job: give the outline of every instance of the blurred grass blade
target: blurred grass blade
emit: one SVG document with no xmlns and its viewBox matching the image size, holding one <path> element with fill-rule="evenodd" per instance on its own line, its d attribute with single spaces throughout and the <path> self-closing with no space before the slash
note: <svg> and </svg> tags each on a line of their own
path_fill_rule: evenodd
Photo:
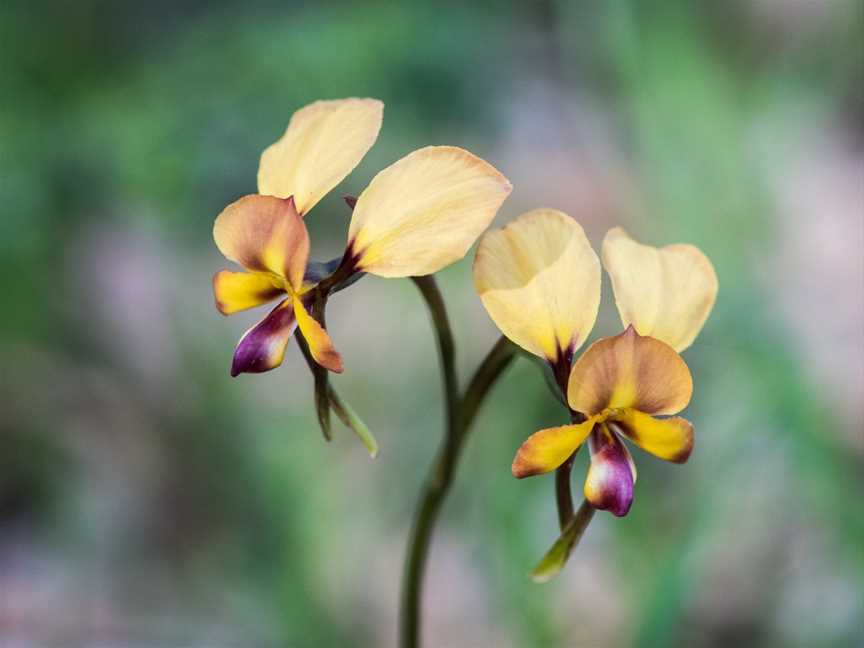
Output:
<svg viewBox="0 0 864 648">
<path fill-rule="evenodd" d="M 578 544 L 592 518 L 595 510 L 586 500 L 582 504 L 576 514 L 565 527 L 560 536 L 529 575 L 536 582 L 541 583 L 549 581 L 562 570 L 573 550 Z"/>
<path fill-rule="evenodd" d="M 375 438 L 369 429 L 347 402 L 343 401 L 339 395 L 331 388 L 329 391 L 329 402 L 337 416 L 346 427 L 350 428 L 358 437 L 364 445 L 372 458 L 376 457 L 378 453 L 378 445 Z"/>
</svg>

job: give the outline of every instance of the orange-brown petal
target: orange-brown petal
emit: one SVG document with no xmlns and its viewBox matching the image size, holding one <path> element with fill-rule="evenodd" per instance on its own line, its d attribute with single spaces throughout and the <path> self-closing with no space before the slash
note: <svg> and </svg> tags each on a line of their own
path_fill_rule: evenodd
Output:
<svg viewBox="0 0 864 648">
<path fill-rule="evenodd" d="M 608 408 L 617 409 L 633 408 L 649 414 L 675 414 L 687 406 L 692 394 L 692 377 L 684 360 L 668 345 L 654 338 L 639 335 L 632 326 L 618 336 L 602 339 L 592 344 L 573 365 L 568 384 L 568 400 L 571 408 L 590 416 L 597 414 Z"/>
<path fill-rule="evenodd" d="M 240 264 L 249 270 L 260 272 L 269 272 L 286 279 L 291 286 L 298 290 L 301 285 L 309 254 L 309 237 L 304 222 L 297 212 L 293 198 L 282 199 L 271 196 L 248 195 L 231 204 L 222 211 L 215 221 L 213 233 L 216 245 L 227 258 Z"/>
</svg>

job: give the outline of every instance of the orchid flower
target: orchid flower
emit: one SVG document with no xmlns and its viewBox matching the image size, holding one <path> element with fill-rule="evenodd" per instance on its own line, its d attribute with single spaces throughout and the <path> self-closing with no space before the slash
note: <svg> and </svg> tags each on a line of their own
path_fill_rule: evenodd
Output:
<svg viewBox="0 0 864 648">
<path fill-rule="evenodd" d="M 509 181 L 491 165 L 466 150 L 449 146 L 428 147 L 414 151 L 377 174 L 354 203 L 345 252 L 338 267 L 328 278 L 309 263 L 310 239 L 303 219 L 310 210 L 354 169 L 379 136 L 384 105 L 376 99 L 346 99 L 315 102 L 294 113 L 282 138 L 262 152 L 258 174 L 258 194 L 244 196 L 224 209 L 213 227 L 215 243 L 225 257 L 245 268 L 240 272 L 222 270 L 214 275 L 213 286 L 217 309 L 227 315 L 283 298 L 264 319 L 245 333 L 236 347 L 230 374 L 267 372 L 281 364 L 291 335 L 298 326 L 316 363 L 329 370 L 341 373 L 344 365 L 324 326 L 310 312 L 318 287 L 328 280 L 326 293 L 332 291 L 337 277 L 342 284 L 360 272 L 386 277 L 403 277 L 431 274 L 463 257 L 477 238 L 488 226 L 511 189 Z"/>
<path fill-rule="evenodd" d="M 623 438 L 665 461 L 684 463 L 693 449 L 693 425 L 676 415 L 689 404 L 693 387 L 690 371 L 679 354 L 693 342 L 713 307 L 718 286 L 713 266 L 703 253 L 691 245 L 674 245 L 658 249 L 634 241 L 621 227 L 609 230 L 602 245 L 603 264 L 610 275 L 624 333 L 596 341 L 573 363 L 573 354 L 584 342 L 594 324 L 600 300 L 600 262 L 578 223 L 562 212 L 545 209 L 525 213 L 503 229 L 487 232 L 479 244 L 474 267 L 475 286 L 490 317 L 511 341 L 548 362 L 558 379 L 571 413 L 571 423 L 535 432 L 518 449 L 511 469 L 515 477 L 521 478 L 556 470 L 587 440 L 592 460 L 584 488 L 585 498 L 596 508 L 625 516 L 632 503 L 637 470 Z"/>
</svg>

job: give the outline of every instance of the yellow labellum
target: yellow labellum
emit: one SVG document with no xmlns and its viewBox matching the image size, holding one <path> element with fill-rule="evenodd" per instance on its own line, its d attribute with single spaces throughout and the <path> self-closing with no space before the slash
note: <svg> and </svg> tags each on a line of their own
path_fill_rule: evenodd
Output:
<svg viewBox="0 0 864 648">
<path fill-rule="evenodd" d="M 449 146 L 425 147 L 413 152 L 377 174 L 370 184 L 360 195 L 355 206 L 349 230 L 348 242 L 358 259 L 357 263 L 360 270 L 384 277 L 420 276 L 433 273 L 463 257 L 477 238 L 488 226 L 512 188 L 507 179 L 487 162 L 465 150 Z"/>
<path fill-rule="evenodd" d="M 653 337 L 663 341 L 679 352 L 690 346 L 703 326 L 715 302 L 718 289 L 718 279 L 710 261 L 697 247 L 681 244 L 658 248 L 637 243 L 621 227 L 610 229 L 604 240 L 602 250 L 603 263 L 612 280 L 616 302 L 623 325 L 633 325 L 639 334 Z"/>
<path fill-rule="evenodd" d="M 578 223 L 562 212 L 551 209 L 538 209 L 524 214 L 500 230 L 487 232 L 480 241 L 474 265 L 475 287 L 487 312 L 499 328 L 509 339 L 531 353 L 555 362 L 562 350 L 574 351 L 583 343 L 595 322 L 599 306 L 601 281 L 599 260 Z"/>
<path fill-rule="evenodd" d="M 317 101 L 295 112 L 282 138 L 262 152 L 258 174 L 258 188 L 260 194 L 286 198 L 294 196 L 299 214 L 304 215 L 355 168 L 377 139 L 383 119 L 383 103 L 377 100 L 349 98 L 341 100 Z"/>
</svg>

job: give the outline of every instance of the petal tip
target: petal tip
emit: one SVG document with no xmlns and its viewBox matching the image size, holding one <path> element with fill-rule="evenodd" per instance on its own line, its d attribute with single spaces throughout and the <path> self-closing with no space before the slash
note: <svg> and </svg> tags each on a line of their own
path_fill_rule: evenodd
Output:
<svg viewBox="0 0 864 648">
<path fill-rule="evenodd" d="M 541 471 L 524 463 L 518 456 L 513 462 L 511 466 L 511 474 L 517 479 L 523 479 L 535 475 L 542 474 L 543 471 Z"/>
</svg>

